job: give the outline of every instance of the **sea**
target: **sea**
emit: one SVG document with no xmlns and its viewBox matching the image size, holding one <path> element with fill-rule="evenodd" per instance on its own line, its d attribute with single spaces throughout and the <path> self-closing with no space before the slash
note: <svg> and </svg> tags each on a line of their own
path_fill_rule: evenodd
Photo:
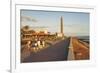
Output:
<svg viewBox="0 0 100 73">
<path fill-rule="evenodd" d="M 90 43 L 90 36 L 76 36 L 78 39 L 83 41 L 87 43 Z"/>
</svg>

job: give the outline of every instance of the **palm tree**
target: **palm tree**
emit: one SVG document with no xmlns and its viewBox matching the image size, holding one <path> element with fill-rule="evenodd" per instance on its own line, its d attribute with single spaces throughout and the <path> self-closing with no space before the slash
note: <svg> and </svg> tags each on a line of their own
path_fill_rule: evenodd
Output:
<svg viewBox="0 0 100 73">
<path fill-rule="evenodd" d="M 28 30 L 29 28 L 29 26 L 27 25 L 23 27 L 23 29 Z"/>
</svg>

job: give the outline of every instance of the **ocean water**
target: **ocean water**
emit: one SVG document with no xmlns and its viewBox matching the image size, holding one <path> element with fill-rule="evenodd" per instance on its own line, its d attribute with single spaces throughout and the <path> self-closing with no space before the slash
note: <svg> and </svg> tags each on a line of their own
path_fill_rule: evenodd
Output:
<svg viewBox="0 0 100 73">
<path fill-rule="evenodd" d="M 76 36 L 78 39 L 83 41 L 87 43 L 90 43 L 90 36 Z"/>
</svg>

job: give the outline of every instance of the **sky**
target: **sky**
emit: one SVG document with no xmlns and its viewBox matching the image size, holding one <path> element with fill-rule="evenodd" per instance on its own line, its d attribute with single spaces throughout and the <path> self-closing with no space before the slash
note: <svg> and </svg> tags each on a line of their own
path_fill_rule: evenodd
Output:
<svg viewBox="0 0 100 73">
<path fill-rule="evenodd" d="M 61 16 L 63 17 L 64 33 L 67 37 L 67 35 L 70 36 L 89 36 L 89 19 L 90 21 L 89 16 L 90 16 L 89 13 L 77 12 L 71 12 L 57 11 L 58 12 L 54 11 L 47 11 L 31 10 L 21 10 L 21 26 L 23 26 L 27 25 L 33 28 L 34 29 L 46 29 L 50 32 L 52 33 L 59 32 L 60 32 L 60 22 Z"/>
</svg>

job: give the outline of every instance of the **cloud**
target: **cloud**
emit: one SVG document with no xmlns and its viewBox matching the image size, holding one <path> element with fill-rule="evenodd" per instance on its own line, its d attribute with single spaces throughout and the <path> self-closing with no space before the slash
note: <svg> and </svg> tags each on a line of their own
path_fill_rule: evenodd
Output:
<svg viewBox="0 0 100 73">
<path fill-rule="evenodd" d="M 30 22 L 29 21 L 33 22 L 37 22 L 38 21 L 34 18 L 30 16 L 21 16 L 21 21 L 25 21 L 28 22 L 26 21 Z"/>
</svg>

